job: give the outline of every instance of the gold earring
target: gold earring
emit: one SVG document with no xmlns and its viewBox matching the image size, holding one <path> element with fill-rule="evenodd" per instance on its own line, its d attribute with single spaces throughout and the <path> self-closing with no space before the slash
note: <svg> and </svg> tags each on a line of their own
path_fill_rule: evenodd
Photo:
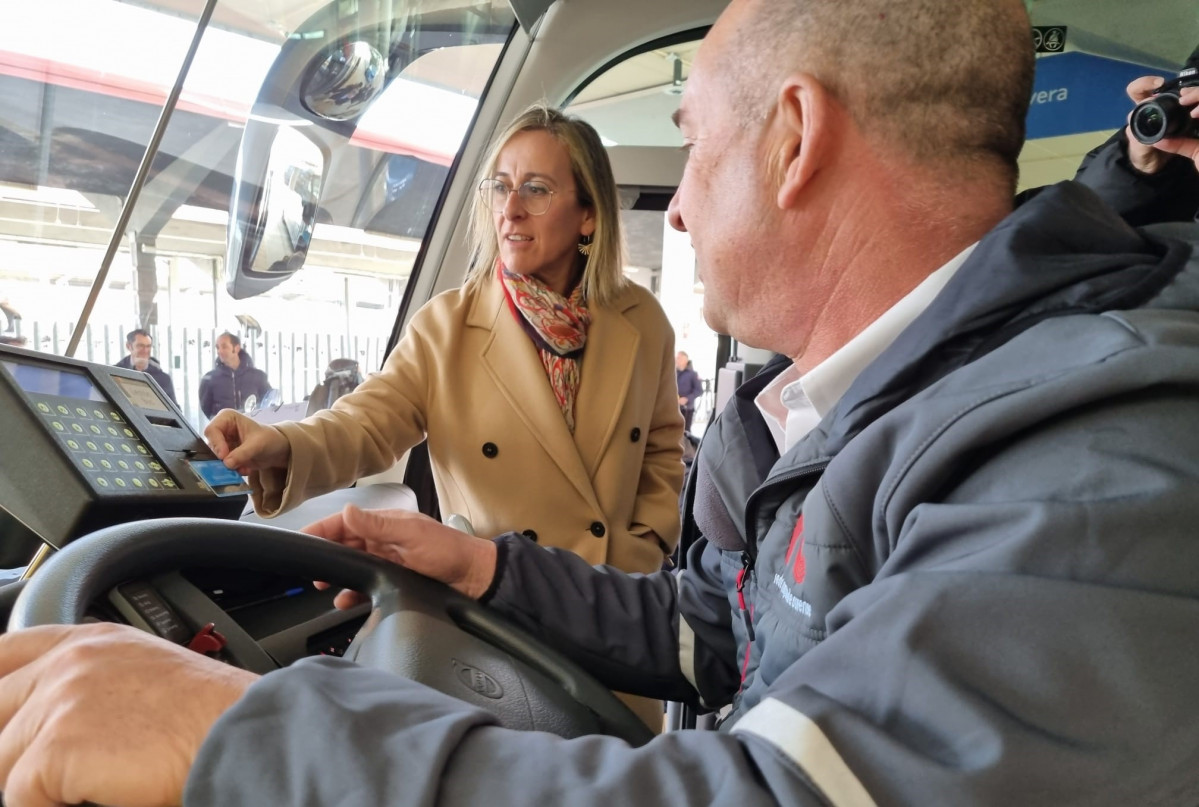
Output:
<svg viewBox="0 0 1199 807">
<path fill-rule="evenodd" d="M 583 256 L 588 257 L 590 256 L 592 247 L 592 237 L 589 235 L 583 235 L 578 244 L 578 250 Z"/>
</svg>

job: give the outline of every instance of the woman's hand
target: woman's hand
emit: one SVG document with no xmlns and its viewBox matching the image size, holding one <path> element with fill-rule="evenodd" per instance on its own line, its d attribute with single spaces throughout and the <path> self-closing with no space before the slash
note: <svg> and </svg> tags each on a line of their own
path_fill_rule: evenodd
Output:
<svg viewBox="0 0 1199 807">
<path fill-rule="evenodd" d="M 230 409 L 226 409 L 219 412 L 204 430 L 204 434 L 218 459 L 222 460 L 227 467 L 234 469 L 244 476 L 255 470 L 263 470 L 271 468 L 287 468 L 290 457 L 290 444 L 284 435 L 273 427 L 260 424 L 247 416 Z"/>
<path fill-rule="evenodd" d="M 1191 160 L 1199 170 L 1199 139 L 1178 137 L 1165 138 L 1152 145 L 1141 144 L 1132 134 L 1131 127 L 1126 127 L 1129 160 L 1134 168 L 1145 174 L 1157 173 L 1175 155 Z M 1126 92 L 1136 104 L 1154 95 L 1154 91 L 1164 83 L 1164 79 L 1157 76 L 1147 76 L 1135 80 L 1128 85 Z M 1199 119 L 1199 86 L 1181 90 L 1180 96 L 1183 106 L 1191 105 L 1190 114 L 1193 119 Z"/>
<path fill-rule="evenodd" d="M 302 532 L 364 551 L 449 585 L 467 596 L 477 599 L 489 588 L 495 575 L 497 551 L 493 541 L 468 535 L 419 513 L 401 510 L 364 510 L 348 504 L 342 511 L 305 527 Z M 360 594 L 343 590 L 334 601 L 338 608 L 347 608 L 363 600 Z M 317 588 L 325 588 L 326 584 L 318 583 Z"/>
</svg>

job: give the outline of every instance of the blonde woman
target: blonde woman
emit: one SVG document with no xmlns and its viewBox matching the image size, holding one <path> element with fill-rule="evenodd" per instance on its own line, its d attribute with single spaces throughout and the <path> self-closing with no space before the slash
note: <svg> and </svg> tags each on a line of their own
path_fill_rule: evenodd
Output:
<svg viewBox="0 0 1199 807">
<path fill-rule="evenodd" d="M 220 413 L 205 431 L 219 458 L 250 476 L 255 509 L 264 517 L 281 513 L 306 498 L 347 486 L 362 476 L 382 471 L 426 436 L 441 511 L 466 517 L 480 536 L 518 531 L 544 546 L 573 550 L 592 564 L 610 564 L 626 571 L 657 571 L 678 539 L 682 422 L 677 399 L 672 328 L 652 294 L 623 278 L 617 190 L 607 155 L 596 132 L 586 123 L 539 104 L 520 115 L 497 140 L 479 182 L 471 223 L 474 262 L 463 286 L 433 299 L 418 312 L 381 370 L 328 409 L 299 422 L 264 427 L 230 410 Z"/>
</svg>

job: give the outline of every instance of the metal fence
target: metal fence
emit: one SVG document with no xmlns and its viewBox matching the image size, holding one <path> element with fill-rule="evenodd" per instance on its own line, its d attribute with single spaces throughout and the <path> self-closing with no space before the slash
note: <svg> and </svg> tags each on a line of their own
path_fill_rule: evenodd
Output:
<svg viewBox="0 0 1199 807">
<path fill-rule="evenodd" d="M 357 360 L 363 375 L 380 368 L 386 354 L 386 339 L 381 337 L 347 337 L 343 334 L 255 331 L 251 333 L 237 333 L 256 367 L 264 371 L 273 387 L 281 392 L 283 403 L 303 401 L 324 378 L 326 368 L 333 359 L 350 358 Z M 200 430 L 207 420 L 199 408 L 199 384 L 204 374 L 214 367 L 216 338 L 224 331 L 213 329 L 159 327 L 147 328 L 154 342 L 153 354 L 172 379 L 180 407 L 191 424 Z M 102 364 L 114 364 L 126 355 L 125 336 L 134 326 L 111 324 L 89 324 L 75 357 Z M 21 334 L 30 339 L 29 346 L 45 352 L 61 355 L 67 346 L 72 327 L 69 323 L 33 323 L 20 326 Z"/>
</svg>

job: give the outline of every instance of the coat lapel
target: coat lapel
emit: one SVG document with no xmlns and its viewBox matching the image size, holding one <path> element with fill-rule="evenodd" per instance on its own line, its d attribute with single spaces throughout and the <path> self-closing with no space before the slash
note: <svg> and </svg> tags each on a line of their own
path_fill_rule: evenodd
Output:
<svg viewBox="0 0 1199 807">
<path fill-rule="evenodd" d="M 640 338 L 639 332 L 622 314 L 634 302 L 634 295 L 624 294 L 612 308 L 593 308 L 587 343 L 582 363 L 580 388 L 576 399 L 574 444 L 590 478 L 595 472 L 613 436 L 623 410 L 632 380 Z M 643 424 L 643 430 L 648 431 L 648 424 Z"/>
<path fill-rule="evenodd" d="M 559 408 L 534 345 L 508 311 L 499 283 L 492 280 L 477 299 L 468 318 L 468 324 L 489 329 L 490 335 L 482 349 L 481 362 L 501 392 L 505 400 L 584 499 L 597 513 L 602 511 L 596 499 L 591 479 Z M 576 405 L 576 422 L 580 415 Z"/>
</svg>

